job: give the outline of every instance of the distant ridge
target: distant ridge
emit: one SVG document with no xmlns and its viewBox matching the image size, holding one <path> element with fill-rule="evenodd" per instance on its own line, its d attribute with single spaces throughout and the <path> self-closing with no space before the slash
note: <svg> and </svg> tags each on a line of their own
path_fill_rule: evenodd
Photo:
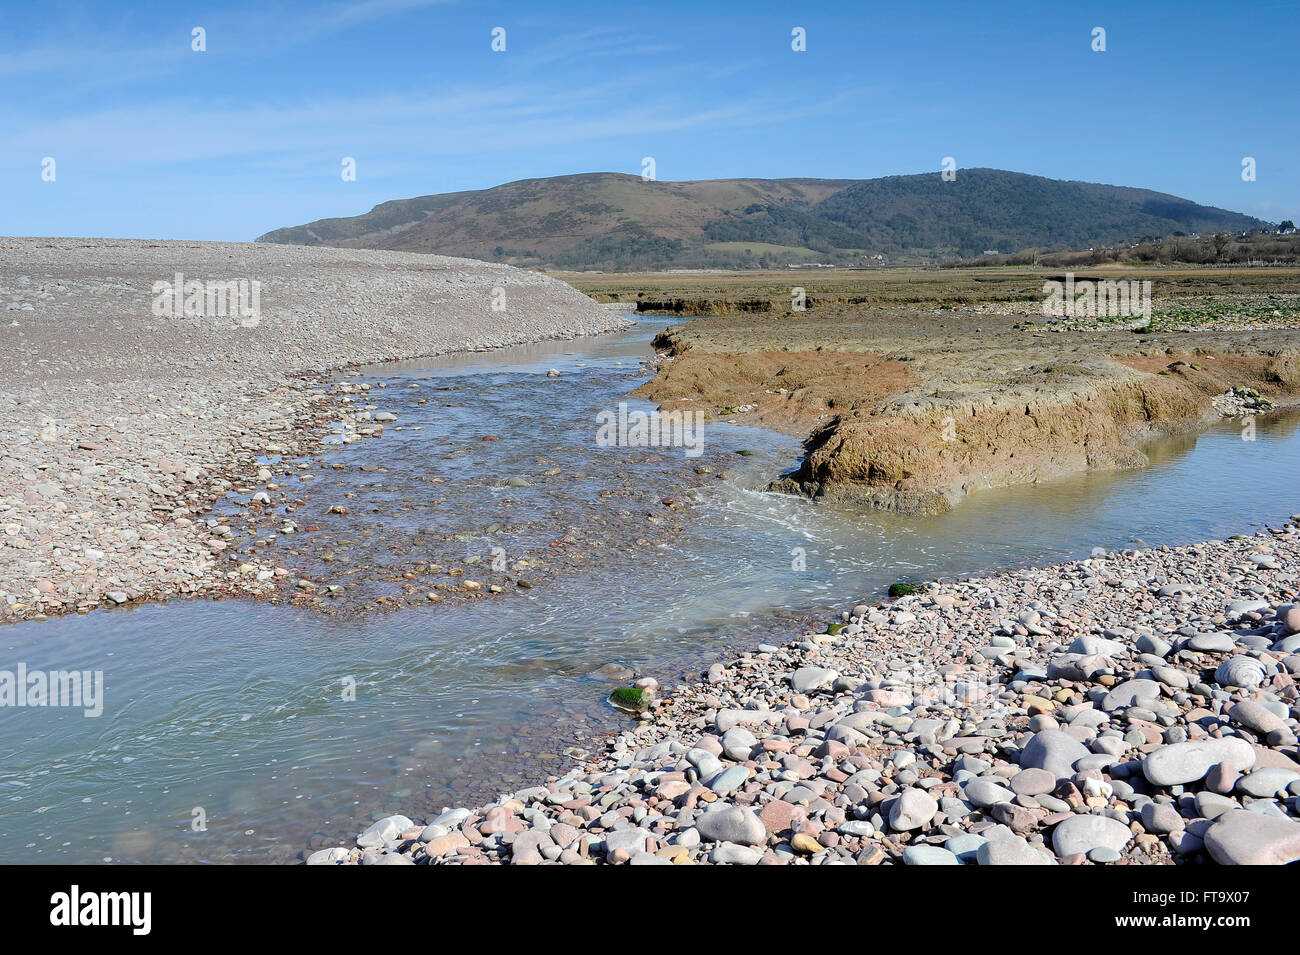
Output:
<svg viewBox="0 0 1300 955">
<path fill-rule="evenodd" d="M 732 179 L 679 182 L 646 181 L 635 175 L 594 173 L 524 180 L 485 189 L 386 202 L 359 216 L 321 220 L 266 233 L 258 242 L 398 250 L 457 255 L 524 266 L 610 271 L 711 267 L 737 268 L 821 264 L 846 265 L 916 264 L 1035 249 L 1060 249 L 1128 243 L 1141 236 L 1246 231 L 1267 226 L 1262 220 L 1150 190 L 1054 179 L 993 169 L 961 169 L 951 182 L 934 173 L 861 180 L 795 179 Z"/>
</svg>

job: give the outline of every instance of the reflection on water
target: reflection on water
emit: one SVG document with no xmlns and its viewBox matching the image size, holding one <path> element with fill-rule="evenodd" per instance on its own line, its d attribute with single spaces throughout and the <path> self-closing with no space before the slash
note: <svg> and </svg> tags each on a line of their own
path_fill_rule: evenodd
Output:
<svg viewBox="0 0 1300 955">
<path fill-rule="evenodd" d="M 524 784 L 566 765 L 565 746 L 588 747 L 622 719 L 601 702 L 609 687 L 586 674 L 609 661 L 623 661 L 668 682 L 729 646 L 749 644 L 799 628 L 803 618 L 876 595 L 898 578 L 953 575 L 1085 555 L 1095 546 L 1177 543 L 1242 532 L 1298 511 L 1295 475 L 1300 464 L 1300 416 L 1257 420 L 1258 440 L 1244 443 L 1235 425 L 1153 444 L 1150 468 L 1134 472 L 1088 474 L 1033 487 L 979 492 L 946 516 L 907 518 L 769 494 L 760 489 L 799 452 L 794 439 L 722 423 L 705 436 L 728 461 L 729 479 L 699 476 L 696 506 L 681 515 L 682 533 L 647 548 L 572 565 L 541 587 L 514 597 L 343 619 L 302 609 L 241 602 L 181 602 L 0 629 L 0 668 L 101 669 L 105 675 L 105 713 L 99 720 L 62 710 L 0 710 L 0 858 L 4 861 L 290 861 L 304 849 L 341 843 L 376 813 L 402 810 L 413 816 Z M 366 374 L 456 385 L 447 414 L 429 416 L 420 442 L 377 440 L 331 452 L 429 476 L 458 465 L 428 457 L 428 447 L 459 442 L 465 414 L 484 390 L 528 407 L 555 367 L 565 388 L 547 393 L 556 433 L 590 419 L 590 408 L 614 402 L 641 378 L 632 373 L 659 321 L 622 335 L 371 370 Z M 472 482 L 461 492 L 441 492 L 441 525 L 480 521 Z M 502 440 L 477 452 L 476 467 L 508 473 L 520 451 Z M 595 456 L 630 452 L 574 443 L 565 468 L 598 471 Z M 567 501 L 566 521 L 596 523 L 606 504 Z M 629 460 L 621 464 L 646 480 L 667 479 L 667 471 Z M 408 518 L 420 519 L 418 494 Z"/>
</svg>

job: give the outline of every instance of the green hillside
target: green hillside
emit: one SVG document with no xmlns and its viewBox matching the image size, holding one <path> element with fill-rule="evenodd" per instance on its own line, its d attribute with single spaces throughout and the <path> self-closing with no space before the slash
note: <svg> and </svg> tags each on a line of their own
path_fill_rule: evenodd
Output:
<svg viewBox="0 0 1300 955">
<path fill-rule="evenodd" d="M 386 202 L 359 216 L 323 220 L 267 233 L 257 241 L 416 251 L 466 256 L 527 266 L 614 271 L 702 267 L 752 268 L 817 263 L 841 265 L 924 263 L 1033 249 L 1063 249 L 1132 242 L 1138 236 L 1245 231 L 1265 224 L 1258 219 L 1149 190 L 1052 179 L 992 169 L 968 169 L 946 182 L 936 173 L 862 180 L 758 179 L 657 182 L 630 175 L 598 173 L 519 181 L 487 189 Z"/>
</svg>

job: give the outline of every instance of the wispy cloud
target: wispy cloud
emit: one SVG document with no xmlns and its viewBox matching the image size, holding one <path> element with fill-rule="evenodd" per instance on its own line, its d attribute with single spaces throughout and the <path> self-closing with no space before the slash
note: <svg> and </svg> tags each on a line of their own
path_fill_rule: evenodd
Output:
<svg viewBox="0 0 1300 955">
<path fill-rule="evenodd" d="M 262 55 L 268 45 L 275 48 L 301 45 L 363 25 L 395 18 L 428 8 L 452 5 L 457 0 L 361 0 L 357 2 L 329 4 L 305 9 L 296 5 L 290 10 L 274 9 L 250 19 L 244 15 L 230 25 L 236 26 L 240 44 L 252 55 Z"/>
<path fill-rule="evenodd" d="M 756 96 L 742 103 L 643 102 L 634 93 L 654 76 L 639 72 L 581 90 L 525 84 L 491 89 L 467 88 L 420 96 L 374 95 L 286 104 L 200 106 L 173 100 L 91 111 L 54 120 L 33 119 L 10 130 L 10 146 L 30 153 L 91 155 L 102 161 L 154 164 L 272 155 L 309 156 L 332 150 L 349 154 L 441 155 L 522 150 L 553 144 L 616 137 L 646 137 L 703 128 L 747 127 L 789 123 L 791 118 L 805 119 L 820 112 L 792 97 Z"/>
<path fill-rule="evenodd" d="M 682 43 L 667 43 L 645 33 L 612 26 L 599 27 L 551 38 L 534 47 L 516 45 L 515 50 L 523 67 L 531 69 L 555 63 L 597 59 L 680 55 L 688 50 Z"/>
<path fill-rule="evenodd" d="M 68 28 L 61 25 L 38 38 L 9 33 L 7 44 L 0 40 L 0 77 L 65 76 L 80 87 L 114 86 L 162 75 L 184 67 L 191 57 L 189 23 L 181 30 L 179 14 L 132 18 L 130 7 L 120 8 L 117 28 L 105 35 L 101 30 Z M 190 19 L 210 33 L 213 47 L 232 57 L 256 59 L 324 39 L 355 28 L 429 8 L 454 4 L 458 0 L 364 0 L 353 2 L 246 10 L 232 16 L 218 7 Z"/>
</svg>

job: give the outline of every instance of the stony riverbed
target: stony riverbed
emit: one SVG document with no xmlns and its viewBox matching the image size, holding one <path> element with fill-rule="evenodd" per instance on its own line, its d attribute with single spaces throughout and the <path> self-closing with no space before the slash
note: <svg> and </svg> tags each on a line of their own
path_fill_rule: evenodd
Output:
<svg viewBox="0 0 1300 955">
<path fill-rule="evenodd" d="M 0 378 L 0 623 L 31 619 L 182 594 L 264 595 L 289 571 L 273 561 L 247 560 L 243 569 L 222 559 L 229 542 L 211 533 L 204 516 L 221 494 L 293 471 L 284 461 L 315 449 L 317 436 L 337 417 L 331 395 L 317 387 L 320 373 L 346 366 L 605 332 L 630 323 L 557 280 L 505 266 L 441 256 L 229 243 L 0 238 L 0 301 L 4 301 Z M 243 282 L 259 289 L 257 316 L 158 314 L 156 288 L 179 279 L 185 287 Z"/>
</svg>

